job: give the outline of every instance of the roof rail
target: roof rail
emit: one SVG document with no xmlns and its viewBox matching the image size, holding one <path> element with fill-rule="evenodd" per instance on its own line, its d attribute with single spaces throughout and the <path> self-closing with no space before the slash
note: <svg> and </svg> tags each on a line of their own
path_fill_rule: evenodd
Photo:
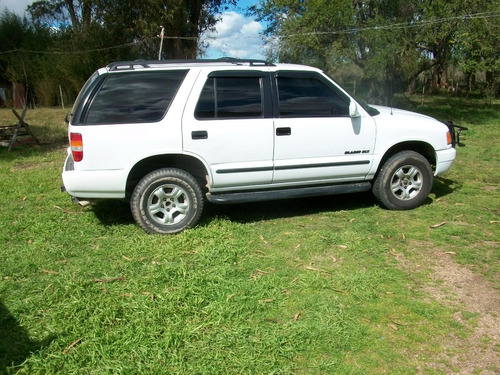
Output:
<svg viewBox="0 0 500 375">
<path fill-rule="evenodd" d="M 167 65 L 184 64 L 227 63 L 237 65 L 243 65 L 247 64 L 251 66 L 275 66 L 274 64 L 265 60 L 251 59 L 242 59 L 227 57 L 216 59 L 179 59 L 157 60 L 142 60 L 126 61 L 112 62 L 107 66 L 110 71 L 123 70 L 133 70 L 137 67 L 148 68 L 152 65 Z"/>
</svg>

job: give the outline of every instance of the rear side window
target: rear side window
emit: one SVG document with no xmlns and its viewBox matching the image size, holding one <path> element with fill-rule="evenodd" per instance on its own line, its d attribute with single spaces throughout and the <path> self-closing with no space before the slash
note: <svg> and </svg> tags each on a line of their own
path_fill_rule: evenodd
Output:
<svg viewBox="0 0 500 375">
<path fill-rule="evenodd" d="M 263 101 L 263 86 L 262 77 L 214 77 L 207 80 L 200 96 L 195 112 L 196 119 L 247 118 L 259 118 L 263 117 L 264 110 Z"/>
<path fill-rule="evenodd" d="M 277 81 L 279 100 L 279 109 L 280 117 L 345 117 L 349 116 L 349 99 L 339 90 L 333 85 L 326 82 L 315 75 L 307 76 L 300 76 L 292 74 L 288 76 L 278 76 Z"/>
<path fill-rule="evenodd" d="M 177 70 L 173 71 L 131 72 L 110 73 L 90 104 L 86 117 L 85 124 L 97 124 L 149 123 L 160 121 L 163 117 L 187 73 L 187 70 Z"/>
</svg>

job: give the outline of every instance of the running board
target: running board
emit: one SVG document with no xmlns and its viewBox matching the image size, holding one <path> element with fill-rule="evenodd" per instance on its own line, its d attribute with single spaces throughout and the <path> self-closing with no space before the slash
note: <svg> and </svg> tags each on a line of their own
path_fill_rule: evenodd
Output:
<svg viewBox="0 0 500 375">
<path fill-rule="evenodd" d="M 276 190 L 266 190 L 262 191 L 222 193 L 217 194 L 207 193 L 206 195 L 208 200 L 212 203 L 221 204 L 244 203 L 258 201 L 278 200 L 291 198 L 308 197 L 330 195 L 352 193 L 365 192 L 371 189 L 371 182 L 363 182 L 361 183 L 356 183 L 336 185 L 295 188 Z"/>
</svg>

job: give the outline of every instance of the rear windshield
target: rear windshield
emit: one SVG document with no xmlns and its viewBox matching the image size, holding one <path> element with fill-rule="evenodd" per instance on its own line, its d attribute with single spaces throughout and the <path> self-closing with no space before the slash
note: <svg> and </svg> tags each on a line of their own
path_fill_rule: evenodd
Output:
<svg viewBox="0 0 500 375">
<path fill-rule="evenodd" d="M 160 121 L 164 116 L 177 92 L 188 70 L 169 70 L 167 71 L 133 72 L 122 72 L 109 74 L 90 104 L 84 122 L 89 125 L 139 123 L 148 123 Z"/>
</svg>

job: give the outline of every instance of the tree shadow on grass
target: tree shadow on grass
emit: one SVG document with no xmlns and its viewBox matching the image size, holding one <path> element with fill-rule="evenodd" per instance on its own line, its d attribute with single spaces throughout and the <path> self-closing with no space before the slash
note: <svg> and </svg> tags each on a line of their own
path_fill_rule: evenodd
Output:
<svg viewBox="0 0 500 375">
<path fill-rule="evenodd" d="M 22 327 L 4 304 L 0 300 L 0 374 L 14 374 L 19 370 L 19 366 L 33 353 L 50 344 L 56 338 L 51 336 L 41 341 L 34 341 L 29 337 L 29 333 Z"/>
</svg>

